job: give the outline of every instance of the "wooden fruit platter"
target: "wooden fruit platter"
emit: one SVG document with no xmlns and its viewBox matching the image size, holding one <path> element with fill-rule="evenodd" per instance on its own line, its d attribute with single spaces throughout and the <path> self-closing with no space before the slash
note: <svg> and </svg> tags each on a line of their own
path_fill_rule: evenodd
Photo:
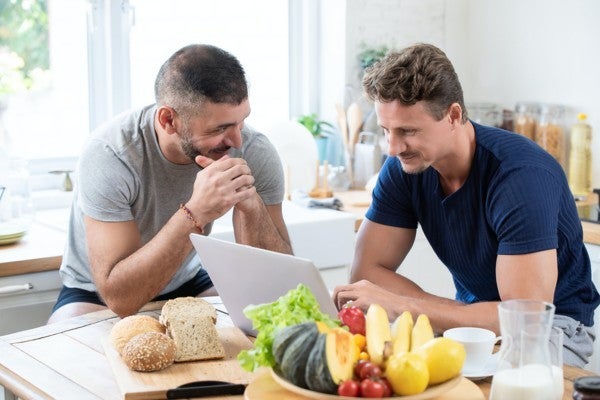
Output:
<svg viewBox="0 0 600 400">
<path fill-rule="evenodd" d="M 364 398 L 345 397 L 341 396 L 320 393 L 301 388 L 291 384 L 270 370 L 262 373 L 254 379 L 246 389 L 243 397 L 247 400 L 308 400 L 312 399 L 317 400 L 364 400 Z M 417 395 L 409 396 L 389 397 L 385 399 L 391 400 L 424 400 L 428 399 L 435 400 L 485 400 L 484 395 L 477 385 L 464 377 L 460 376 L 443 384 L 438 385 L 428 389 L 424 392 Z"/>
</svg>

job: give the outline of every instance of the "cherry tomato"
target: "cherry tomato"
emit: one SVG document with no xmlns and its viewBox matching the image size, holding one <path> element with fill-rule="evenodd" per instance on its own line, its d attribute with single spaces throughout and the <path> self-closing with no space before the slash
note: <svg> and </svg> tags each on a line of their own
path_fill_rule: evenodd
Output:
<svg viewBox="0 0 600 400">
<path fill-rule="evenodd" d="M 383 398 L 384 397 L 391 397 L 393 393 L 393 390 L 391 385 L 389 381 L 385 377 L 381 377 L 380 380 L 381 382 L 384 386 L 385 390 Z"/>
<path fill-rule="evenodd" d="M 382 371 L 380 367 L 376 364 L 370 361 L 368 361 L 364 363 L 360 369 L 359 374 L 360 379 L 363 380 L 369 378 L 377 378 L 381 376 L 382 375 Z"/>
<path fill-rule="evenodd" d="M 349 379 L 350 380 L 343 381 L 338 387 L 338 395 L 342 396 L 355 397 L 360 397 L 360 385 L 357 381 Z"/>
<path fill-rule="evenodd" d="M 366 322 L 364 312 L 359 308 L 355 306 L 350 306 L 348 307 L 344 307 L 338 312 L 338 316 L 344 325 L 348 326 L 349 330 L 352 334 L 359 334 L 366 335 Z"/>
<path fill-rule="evenodd" d="M 360 378 L 360 372 L 362 368 L 368 360 L 364 359 L 359 359 L 356 363 L 354 367 L 354 375 L 358 378 Z"/>
<path fill-rule="evenodd" d="M 371 379 L 363 379 L 360 384 L 360 390 L 362 397 L 371 398 L 383 398 L 386 391 L 385 384 L 380 381 L 379 379 L 375 380 Z"/>
</svg>

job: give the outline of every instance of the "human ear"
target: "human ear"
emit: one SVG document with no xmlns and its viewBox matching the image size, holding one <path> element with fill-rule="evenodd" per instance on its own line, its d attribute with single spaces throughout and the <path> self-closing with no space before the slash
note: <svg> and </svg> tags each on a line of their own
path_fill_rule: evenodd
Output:
<svg viewBox="0 0 600 400">
<path fill-rule="evenodd" d="M 453 103 L 450 107 L 448 112 L 448 116 L 450 124 L 454 126 L 456 123 L 461 124 L 462 122 L 462 113 L 463 111 L 459 103 Z"/>
<path fill-rule="evenodd" d="M 171 107 L 167 106 L 160 106 L 157 111 L 157 121 L 161 128 L 167 132 L 167 133 L 172 134 L 177 132 L 176 125 L 176 121 L 177 114 L 175 110 Z"/>
</svg>

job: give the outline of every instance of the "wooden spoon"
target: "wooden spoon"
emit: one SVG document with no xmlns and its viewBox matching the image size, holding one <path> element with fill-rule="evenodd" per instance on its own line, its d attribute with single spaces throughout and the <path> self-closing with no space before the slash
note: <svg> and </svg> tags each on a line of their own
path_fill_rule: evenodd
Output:
<svg viewBox="0 0 600 400">
<path fill-rule="evenodd" d="M 349 145 L 352 154 L 354 151 L 354 147 L 358 140 L 358 137 L 363 125 L 363 119 L 362 112 L 359 107 L 357 103 L 353 102 L 350 105 L 347 111 L 348 120 L 349 136 Z"/>
<path fill-rule="evenodd" d="M 342 137 L 344 148 L 349 151 L 349 147 L 348 140 L 349 142 L 348 133 L 348 126 L 346 112 L 341 104 L 337 103 L 335 105 L 337 113 L 338 125 L 340 129 L 340 134 Z"/>
</svg>

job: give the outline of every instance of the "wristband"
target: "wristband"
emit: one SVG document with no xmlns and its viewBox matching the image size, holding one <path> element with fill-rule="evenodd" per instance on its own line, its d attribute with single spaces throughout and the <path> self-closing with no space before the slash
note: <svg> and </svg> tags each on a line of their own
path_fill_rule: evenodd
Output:
<svg viewBox="0 0 600 400">
<path fill-rule="evenodd" d="M 180 208 L 184 213 L 187 219 L 191 221 L 194 224 L 195 228 L 199 230 L 201 235 L 204 233 L 203 228 L 200 224 L 199 225 L 191 212 L 186 206 L 185 204 L 181 203 Z"/>
</svg>

